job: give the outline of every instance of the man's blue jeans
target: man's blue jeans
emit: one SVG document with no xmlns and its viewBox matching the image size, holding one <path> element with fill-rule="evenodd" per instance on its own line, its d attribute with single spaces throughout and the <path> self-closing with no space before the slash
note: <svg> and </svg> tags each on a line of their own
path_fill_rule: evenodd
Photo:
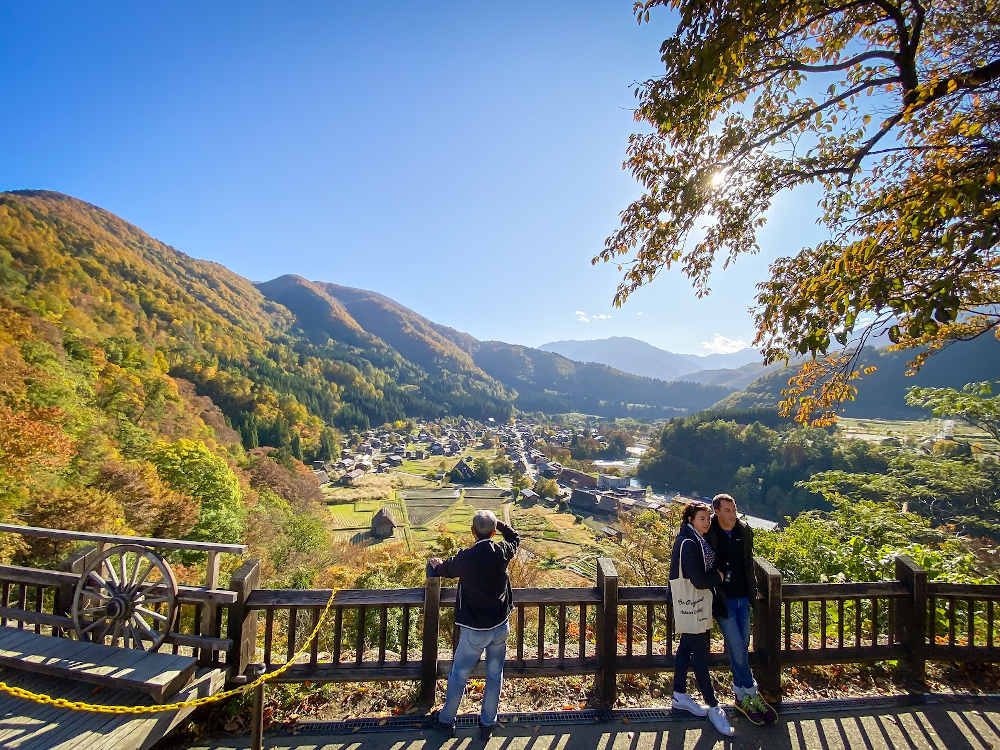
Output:
<svg viewBox="0 0 1000 750">
<path fill-rule="evenodd" d="M 748 650 L 750 641 L 750 606 L 748 597 L 726 599 L 729 617 L 718 619 L 718 624 L 724 637 L 726 649 L 729 655 L 734 685 L 734 690 L 738 701 L 748 694 L 753 695 L 756 691 L 756 684 L 751 673 Z"/>
<path fill-rule="evenodd" d="M 449 675 L 446 702 L 438 717 L 439 722 L 453 724 L 470 675 L 485 650 L 486 657 L 486 681 L 479 723 L 489 727 L 496 723 L 500 697 L 507 639 L 509 634 L 509 625 L 507 621 L 489 630 L 477 630 L 461 627 L 459 643 L 455 651 L 453 665 Z"/>
</svg>

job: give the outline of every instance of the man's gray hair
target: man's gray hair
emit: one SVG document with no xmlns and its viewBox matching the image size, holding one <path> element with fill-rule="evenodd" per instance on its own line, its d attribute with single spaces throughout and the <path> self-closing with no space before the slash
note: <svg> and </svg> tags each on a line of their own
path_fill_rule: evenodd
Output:
<svg viewBox="0 0 1000 750">
<path fill-rule="evenodd" d="M 497 517 L 491 510 L 477 510 L 473 516 L 472 524 L 475 535 L 480 538 L 489 538 L 495 532 L 497 524 Z"/>
<path fill-rule="evenodd" d="M 734 508 L 737 508 L 736 501 L 730 494 L 721 493 L 714 496 L 712 502 L 712 506 L 715 511 L 718 511 L 722 503 L 727 501 L 733 504 Z"/>
</svg>

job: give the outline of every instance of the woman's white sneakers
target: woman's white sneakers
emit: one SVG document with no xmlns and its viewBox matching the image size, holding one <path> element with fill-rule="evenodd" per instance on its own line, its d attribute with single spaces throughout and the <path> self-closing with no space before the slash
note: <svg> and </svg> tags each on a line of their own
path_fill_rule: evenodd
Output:
<svg viewBox="0 0 1000 750">
<path fill-rule="evenodd" d="M 708 718 L 716 730 L 724 736 L 729 737 L 734 736 L 734 730 L 730 724 L 723 708 L 719 705 L 708 709 Z"/>
<path fill-rule="evenodd" d="M 685 711 L 699 718 L 707 716 L 714 728 L 723 736 L 730 737 L 734 735 L 734 731 L 723 708 L 719 704 L 711 708 L 706 708 L 694 701 L 688 694 L 673 692 L 672 709 Z"/>
<path fill-rule="evenodd" d="M 696 702 L 686 693 L 673 692 L 672 709 L 677 710 L 683 710 L 688 712 L 697 717 L 702 718 L 708 714 L 708 710 Z"/>
</svg>

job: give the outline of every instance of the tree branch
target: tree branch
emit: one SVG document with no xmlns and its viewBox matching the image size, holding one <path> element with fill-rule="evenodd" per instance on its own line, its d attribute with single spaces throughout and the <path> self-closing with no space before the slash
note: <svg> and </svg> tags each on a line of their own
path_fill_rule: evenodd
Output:
<svg viewBox="0 0 1000 750">
<path fill-rule="evenodd" d="M 823 65 L 812 65 L 797 63 L 793 60 L 789 60 L 780 65 L 767 67 L 763 69 L 767 71 L 774 70 L 781 72 L 792 71 L 810 73 L 817 73 L 836 72 L 846 70 L 853 66 L 870 59 L 884 59 L 898 64 L 898 53 L 888 50 L 871 50 L 840 62 Z"/>
<path fill-rule="evenodd" d="M 796 126 L 809 119 L 815 114 L 868 88 L 897 82 L 901 79 L 897 76 L 874 79 L 870 79 L 846 90 L 837 96 L 826 100 L 819 104 L 795 115 L 783 126 L 776 131 L 740 150 L 739 154 L 744 155 L 780 137 Z"/>
</svg>

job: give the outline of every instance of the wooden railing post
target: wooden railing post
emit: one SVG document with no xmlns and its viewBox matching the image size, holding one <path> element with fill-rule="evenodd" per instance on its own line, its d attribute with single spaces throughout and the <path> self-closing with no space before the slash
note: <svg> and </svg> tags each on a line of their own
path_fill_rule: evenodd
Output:
<svg viewBox="0 0 1000 750">
<path fill-rule="evenodd" d="M 257 610 L 247 611 L 246 604 L 250 594 L 258 585 L 260 577 L 260 561 L 256 559 L 246 560 L 233 574 L 230 583 L 230 589 L 236 592 L 237 600 L 231 607 L 229 612 L 227 637 L 232 641 L 231 651 L 227 655 L 227 663 L 230 680 L 243 676 L 250 664 L 254 661 L 257 636 L 258 614 Z"/>
<path fill-rule="evenodd" d="M 438 645 L 440 617 L 441 577 L 428 577 L 425 582 L 423 613 L 423 626 L 421 660 L 421 686 L 418 704 L 427 710 L 434 704 L 438 662 Z"/>
<path fill-rule="evenodd" d="M 617 668 L 618 594 L 618 575 L 611 558 L 597 558 L 597 586 L 601 594 L 602 603 L 599 612 L 597 653 L 599 665 L 596 681 L 596 691 L 599 697 L 601 711 L 609 712 L 613 707 L 617 697 Z"/>
<path fill-rule="evenodd" d="M 216 630 L 216 619 L 217 605 L 211 601 L 206 601 L 201 604 L 200 633 L 207 636 L 216 636 L 220 635 Z M 218 588 L 218 583 L 220 563 L 219 551 L 213 550 L 208 552 L 206 567 L 205 589 L 213 590 Z M 214 654 L 212 649 L 205 647 L 200 650 L 199 657 L 199 663 L 205 667 L 212 663 Z"/>
<path fill-rule="evenodd" d="M 927 572 L 907 555 L 896 555 L 895 560 L 895 575 L 906 587 L 911 596 L 905 599 L 895 599 L 896 612 L 895 621 L 897 641 L 905 646 L 907 653 L 906 659 L 900 661 L 904 668 L 903 682 L 911 694 L 922 694 L 927 691 L 926 678 L 926 649 L 925 645 L 927 614 Z"/>
<path fill-rule="evenodd" d="M 265 685 L 261 684 L 254 689 L 251 719 L 251 735 L 250 750 L 262 750 L 262 744 L 264 725 Z M 258 678 L 264 671 L 263 665 L 252 665 L 248 673 L 248 679 L 252 681 Z"/>
<path fill-rule="evenodd" d="M 781 653 L 782 576 L 780 572 L 766 560 L 760 557 L 754 557 L 755 574 L 763 598 L 758 601 L 758 609 L 756 615 L 755 640 L 754 647 L 760 658 L 760 671 L 758 677 L 759 690 L 766 700 L 776 706 L 781 703 Z"/>
</svg>

